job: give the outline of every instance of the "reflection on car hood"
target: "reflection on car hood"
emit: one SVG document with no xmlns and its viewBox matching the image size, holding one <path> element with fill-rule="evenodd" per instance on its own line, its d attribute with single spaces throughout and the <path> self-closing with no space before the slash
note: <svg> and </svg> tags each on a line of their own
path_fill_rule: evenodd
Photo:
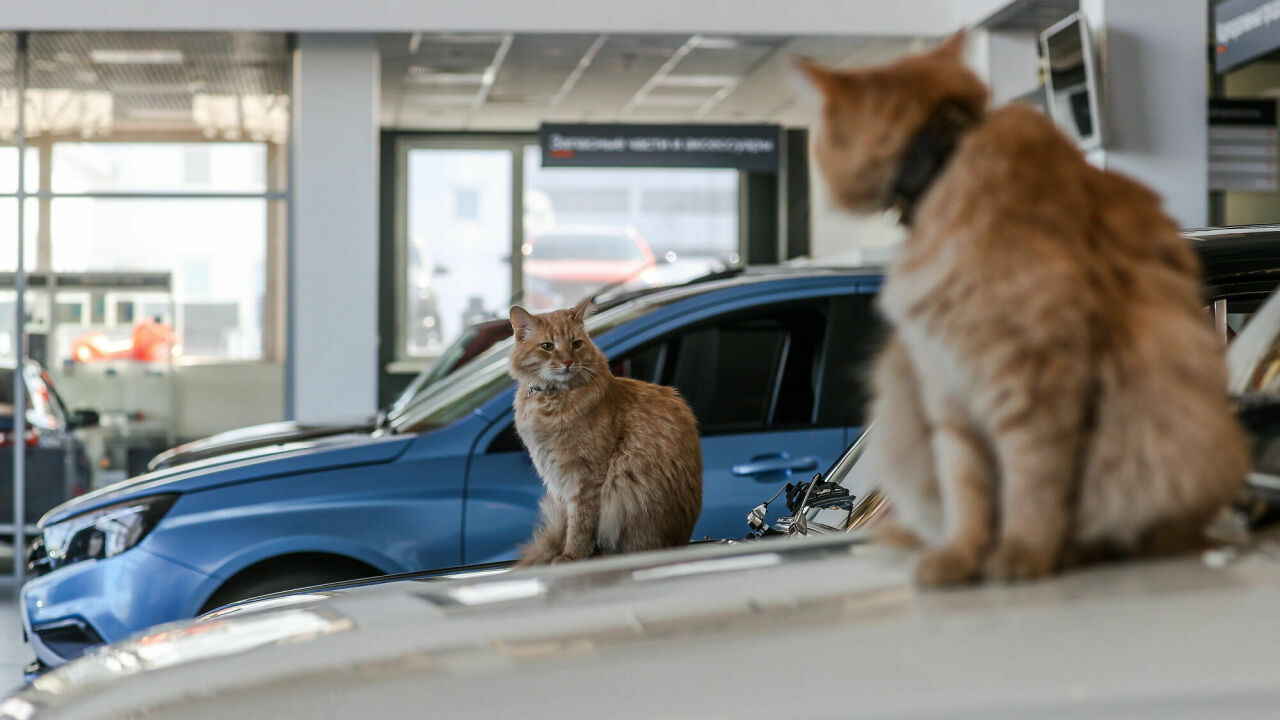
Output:
<svg viewBox="0 0 1280 720">
<path fill-rule="evenodd" d="M 365 433 L 354 433 L 279 444 L 225 454 L 141 475 L 103 488 L 71 500 L 50 510 L 40 521 L 41 527 L 89 510 L 139 497 L 165 492 L 187 492 L 271 477 L 278 474 L 295 474 L 318 470 L 387 462 L 399 455 L 414 436 L 389 436 L 377 438 Z"/>
<path fill-rule="evenodd" d="M 159 454 L 148 463 L 148 470 L 155 470 L 203 459 L 217 455 L 290 442 L 348 433 L 368 432 L 374 430 L 374 421 L 371 417 L 347 421 L 321 424 L 311 424 L 289 421 L 262 424 L 228 431 L 176 446 Z"/>
<path fill-rule="evenodd" d="M 697 547 L 463 580 L 393 583 L 152 630 L 119 646 L 104 648 L 45 676 L 0 708 L 41 717 L 128 715 L 167 718 L 251 716 L 404 717 L 430 706 L 434 713 L 500 717 L 518 706 L 523 717 L 652 717 L 661 701 L 669 714 L 694 717 L 839 717 L 893 713 L 922 717 L 1060 714 L 1134 716 L 1135 707 L 1156 717 L 1183 703 L 1231 698 L 1273 708 L 1280 695 L 1274 681 L 1272 627 L 1280 573 L 1273 537 L 1260 541 L 1265 550 L 1183 558 L 1088 569 L 1039 583 L 930 592 L 913 589 L 904 557 L 840 537 Z"/>
</svg>

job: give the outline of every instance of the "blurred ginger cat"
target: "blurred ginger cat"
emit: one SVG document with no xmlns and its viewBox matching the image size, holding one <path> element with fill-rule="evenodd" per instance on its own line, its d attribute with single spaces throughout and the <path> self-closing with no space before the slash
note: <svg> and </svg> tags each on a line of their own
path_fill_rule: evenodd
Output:
<svg viewBox="0 0 1280 720">
<path fill-rule="evenodd" d="M 701 450 L 696 421 L 690 408 L 674 389 L 611 375 L 606 358 L 588 337 L 584 323 L 590 300 L 570 309 L 535 315 L 513 306 L 510 315 L 515 337 L 510 373 L 519 383 L 515 399 L 516 427 L 547 490 L 541 505 L 541 523 L 530 543 L 521 549 L 517 566 L 574 561 L 600 554 L 649 550 L 688 544 L 700 512 L 702 496 Z"/>
<path fill-rule="evenodd" d="M 825 103 L 814 152 L 836 202 L 852 212 L 898 209 L 909 234 L 890 264 L 879 304 L 895 333 L 876 363 L 872 412 L 877 423 L 867 449 L 895 509 L 897 537 L 909 536 L 930 546 L 916 566 L 916 581 L 928 585 L 964 582 L 982 575 L 998 579 L 1033 578 L 1094 557 L 1184 550 L 1200 544 L 1205 522 L 1240 490 L 1248 467 L 1244 439 L 1229 407 L 1221 348 L 1203 309 L 1196 260 L 1154 194 L 1130 179 L 1094 168 L 1045 115 L 1023 104 L 987 109 L 987 89 L 962 63 L 963 37 L 957 34 L 931 52 L 869 70 L 837 71 L 798 61 Z"/>
</svg>

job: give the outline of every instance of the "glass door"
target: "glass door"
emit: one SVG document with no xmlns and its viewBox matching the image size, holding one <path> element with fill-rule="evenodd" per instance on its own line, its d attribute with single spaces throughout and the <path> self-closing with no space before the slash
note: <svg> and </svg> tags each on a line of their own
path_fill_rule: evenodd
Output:
<svg viewBox="0 0 1280 720">
<path fill-rule="evenodd" d="M 739 263 L 739 172 L 725 169 L 625 168 L 542 168 L 540 147 L 531 143 L 523 148 L 524 236 L 520 250 L 523 257 L 523 299 L 528 308 L 539 311 L 572 306 L 585 298 L 610 290 L 619 291 L 680 283 Z"/>
<path fill-rule="evenodd" d="M 514 150 L 507 148 L 462 147 L 413 147 L 408 150 L 404 188 L 404 261 L 401 265 L 402 353 L 409 357 L 435 357 L 467 327 L 481 321 L 505 317 L 512 299 Z"/>
</svg>

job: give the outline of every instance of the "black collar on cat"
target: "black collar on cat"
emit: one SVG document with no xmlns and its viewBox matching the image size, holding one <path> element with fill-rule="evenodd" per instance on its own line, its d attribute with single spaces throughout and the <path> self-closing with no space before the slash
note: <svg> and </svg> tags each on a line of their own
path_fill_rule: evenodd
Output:
<svg viewBox="0 0 1280 720">
<path fill-rule="evenodd" d="M 977 119 L 968 109 L 955 102 L 948 102 L 939 107 L 928 119 L 924 125 L 907 146 L 891 189 L 890 204 L 899 211 L 900 223 L 909 227 L 913 221 L 916 204 L 944 168 L 955 150 L 962 135 L 976 123 Z"/>
<path fill-rule="evenodd" d="M 536 392 L 543 393 L 550 392 L 556 390 L 556 388 L 545 388 L 541 386 L 530 384 L 528 387 L 528 392 L 526 397 L 530 397 Z"/>
</svg>

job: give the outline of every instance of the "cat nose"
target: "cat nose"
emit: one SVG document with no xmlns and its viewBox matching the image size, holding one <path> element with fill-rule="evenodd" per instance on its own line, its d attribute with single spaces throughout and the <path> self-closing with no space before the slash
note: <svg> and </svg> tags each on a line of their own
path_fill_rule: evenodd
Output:
<svg viewBox="0 0 1280 720">
<path fill-rule="evenodd" d="M 572 358 L 562 359 L 562 362 L 565 368 L 569 368 L 573 365 L 574 361 Z"/>
</svg>

